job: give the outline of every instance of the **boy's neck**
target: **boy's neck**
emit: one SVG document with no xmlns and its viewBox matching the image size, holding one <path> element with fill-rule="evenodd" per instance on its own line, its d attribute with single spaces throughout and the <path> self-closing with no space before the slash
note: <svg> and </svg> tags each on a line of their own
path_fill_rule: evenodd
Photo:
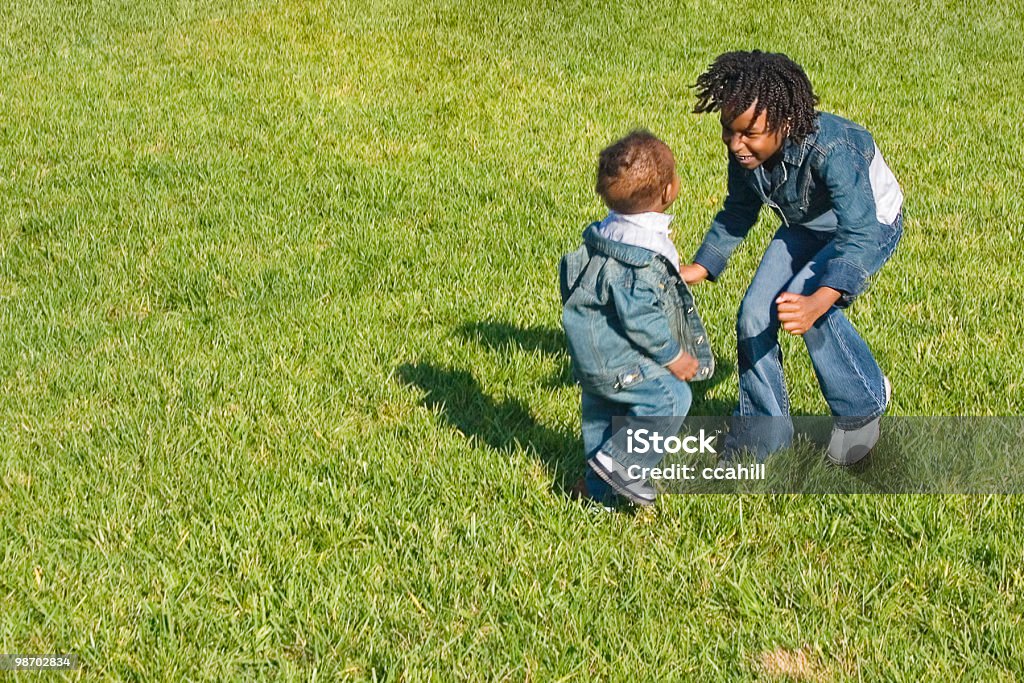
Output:
<svg viewBox="0 0 1024 683">
<path fill-rule="evenodd" d="M 631 216 L 649 213 L 654 213 L 663 214 L 671 207 L 672 203 L 666 204 L 659 203 L 627 213 L 610 209 L 608 210 L 623 216 Z"/>
<path fill-rule="evenodd" d="M 629 229 L 652 230 L 661 232 L 668 230 L 674 216 L 663 212 L 653 211 L 622 213 L 612 210 L 601 223 L 602 226 L 633 226 Z"/>
<path fill-rule="evenodd" d="M 771 171 L 779 165 L 782 160 L 784 155 L 783 153 L 784 145 L 771 157 L 763 162 L 762 166 L 764 167 L 765 171 Z"/>
</svg>

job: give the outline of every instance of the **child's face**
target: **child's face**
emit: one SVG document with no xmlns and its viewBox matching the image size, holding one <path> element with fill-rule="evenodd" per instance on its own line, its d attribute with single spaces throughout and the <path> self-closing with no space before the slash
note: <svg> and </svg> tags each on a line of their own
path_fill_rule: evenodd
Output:
<svg viewBox="0 0 1024 683">
<path fill-rule="evenodd" d="M 722 140 L 740 165 L 748 169 L 754 169 L 770 159 L 779 152 L 785 139 L 785 130 L 781 129 L 769 132 L 767 128 L 767 111 L 762 111 L 758 117 L 754 118 L 755 102 L 747 109 L 737 115 L 733 112 L 723 111 L 721 116 Z"/>
</svg>

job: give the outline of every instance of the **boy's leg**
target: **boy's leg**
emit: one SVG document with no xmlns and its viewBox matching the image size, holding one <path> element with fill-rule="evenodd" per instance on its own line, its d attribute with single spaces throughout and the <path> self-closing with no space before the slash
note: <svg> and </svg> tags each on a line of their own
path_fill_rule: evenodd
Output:
<svg viewBox="0 0 1024 683">
<path fill-rule="evenodd" d="M 886 390 L 882 371 L 868 346 L 840 308 L 832 307 L 803 335 L 821 390 L 840 429 L 855 429 L 868 423 L 883 413 L 886 407 Z M 816 290 L 825 264 L 837 254 L 834 242 L 828 242 L 793 279 L 789 286 L 789 291 L 806 295 Z M 900 222 L 887 227 L 886 237 L 872 266 L 870 274 L 874 274 L 891 256 L 902 233 Z"/>
<path fill-rule="evenodd" d="M 643 493 L 636 495 L 643 487 L 636 487 L 644 479 L 627 475 L 633 465 L 641 469 L 655 467 L 662 459 L 664 454 L 651 449 L 646 453 L 630 453 L 628 446 L 628 429 L 646 428 L 665 437 L 677 435 L 693 401 L 689 384 L 676 378 L 663 368 L 647 364 L 643 368 L 643 380 L 614 392 L 614 403 L 618 405 L 616 416 L 628 418 L 628 424 L 613 434 L 602 443 L 590 464 L 593 469 L 612 482 L 617 493 L 641 504 L 653 503 L 653 494 Z M 627 476 L 616 476 L 615 471 L 621 475 L 625 472 Z"/>
<path fill-rule="evenodd" d="M 582 431 L 585 459 L 589 460 L 595 456 L 603 443 L 612 437 L 612 418 L 616 411 L 616 404 L 584 389 L 581 401 Z M 610 504 L 614 494 L 611 488 L 588 466 L 585 473 L 585 481 L 588 495 L 593 499 L 603 504 Z"/>
<path fill-rule="evenodd" d="M 775 300 L 793 278 L 821 248 L 824 241 L 821 236 L 807 229 L 782 227 L 778 230 L 765 252 L 741 303 L 737 319 L 737 352 L 739 379 L 739 403 L 731 429 L 724 446 L 726 453 L 747 449 L 753 451 L 761 460 L 773 451 L 787 446 L 792 438 L 792 423 L 784 417 L 789 415 L 789 401 L 782 368 L 782 356 L 778 341 L 779 324 Z"/>
<path fill-rule="evenodd" d="M 853 428 L 868 422 L 882 413 L 886 408 L 883 374 L 869 347 L 841 310 L 833 307 L 814 324 L 803 336 L 823 395 L 833 415 L 838 418 L 846 417 L 845 426 Z M 837 419 L 837 425 L 845 421 Z"/>
</svg>

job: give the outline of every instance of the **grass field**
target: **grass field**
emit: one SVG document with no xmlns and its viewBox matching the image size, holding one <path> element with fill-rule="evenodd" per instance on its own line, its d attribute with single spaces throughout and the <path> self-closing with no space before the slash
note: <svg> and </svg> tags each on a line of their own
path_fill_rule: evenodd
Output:
<svg viewBox="0 0 1024 683">
<path fill-rule="evenodd" d="M 689 84 L 720 51 L 758 47 L 786 52 L 807 68 L 826 109 L 855 119 L 872 130 L 906 193 L 906 234 L 897 255 L 850 313 L 895 384 L 895 415 L 1014 415 L 1024 412 L 1021 153 L 1017 150 L 1024 85 L 1024 4 L 857 1 L 651 3 L 250 0 L 22 0 L 0 10 L 0 652 L 77 652 L 82 679 L 495 680 L 1018 680 L 1024 673 L 1024 506 L 1016 497 L 672 496 L 642 514 L 605 514 L 569 501 L 564 491 L 582 470 L 578 405 L 559 326 L 556 260 L 603 211 L 591 188 L 596 152 L 635 125 L 650 127 L 675 149 L 683 185 L 673 234 L 683 254 L 692 254 L 723 196 L 726 166 L 715 117 L 695 117 Z M 711 386 L 697 391 L 695 414 L 727 414 L 737 396 L 733 324 L 739 298 L 772 228 L 767 217 L 718 283 L 697 290 L 721 369 Z M 785 341 L 795 411 L 814 415 L 826 410 L 799 340 Z"/>
</svg>

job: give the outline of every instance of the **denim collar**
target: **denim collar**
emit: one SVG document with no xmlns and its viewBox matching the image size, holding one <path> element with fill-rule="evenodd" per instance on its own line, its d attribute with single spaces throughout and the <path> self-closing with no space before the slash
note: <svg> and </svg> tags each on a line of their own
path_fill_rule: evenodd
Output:
<svg viewBox="0 0 1024 683">
<path fill-rule="evenodd" d="M 783 162 L 792 166 L 798 167 L 802 164 L 809 148 L 813 145 L 817 137 L 817 131 L 816 129 L 810 133 L 799 143 L 795 142 L 792 138 L 787 137 L 783 145 Z"/>
<path fill-rule="evenodd" d="M 777 188 L 786 182 L 789 175 L 786 171 L 786 166 L 797 168 L 803 163 L 808 150 L 816 138 L 816 132 L 812 132 L 799 143 L 788 137 L 784 139 L 782 146 L 782 163 L 774 168 L 779 170 L 781 178 L 777 178 L 774 170 L 770 173 L 761 165 L 751 170 L 746 171 L 751 178 L 756 191 L 764 203 L 774 206 L 772 196 Z M 773 187 L 773 181 L 769 178 L 775 178 Z"/>
<path fill-rule="evenodd" d="M 649 266 L 656 257 L 656 252 L 640 247 L 629 245 L 602 237 L 598 232 L 599 222 L 595 222 L 588 226 L 584 232 L 584 242 L 593 249 L 628 265 L 636 267 L 642 267 Z"/>
</svg>

